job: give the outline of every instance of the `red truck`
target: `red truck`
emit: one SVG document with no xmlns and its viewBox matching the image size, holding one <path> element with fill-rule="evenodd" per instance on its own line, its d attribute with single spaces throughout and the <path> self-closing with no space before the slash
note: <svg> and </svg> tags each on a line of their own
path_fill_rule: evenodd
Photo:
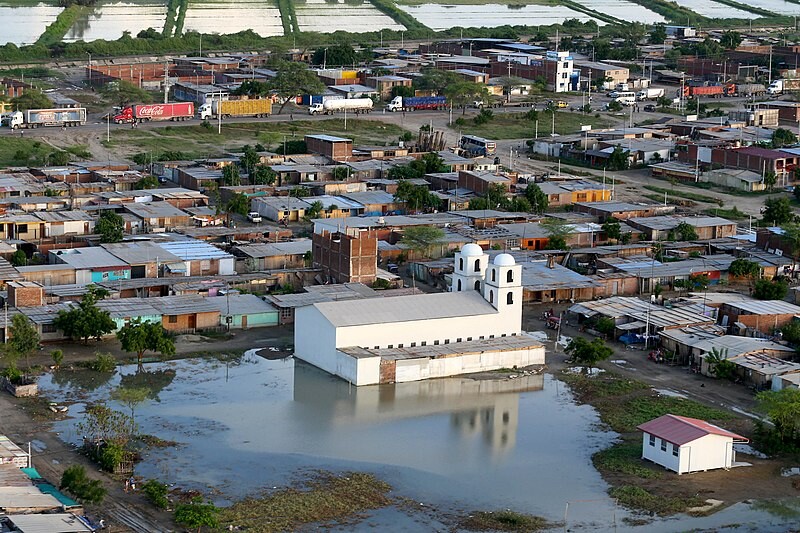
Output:
<svg viewBox="0 0 800 533">
<path fill-rule="evenodd" d="M 714 97 L 731 96 L 736 93 L 736 86 L 733 84 L 727 84 L 723 85 L 710 85 L 696 86 L 688 85 L 684 87 L 684 97 Z"/>
<path fill-rule="evenodd" d="M 194 118 L 194 104 L 190 102 L 181 102 L 179 103 L 151 104 L 141 105 L 133 105 L 125 108 L 118 114 L 113 117 L 114 122 L 118 124 L 123 123 L 127 123 L 151 121 L 162 121 L 166 120 L 179 121 L 188 120 Z"/>
</svg>

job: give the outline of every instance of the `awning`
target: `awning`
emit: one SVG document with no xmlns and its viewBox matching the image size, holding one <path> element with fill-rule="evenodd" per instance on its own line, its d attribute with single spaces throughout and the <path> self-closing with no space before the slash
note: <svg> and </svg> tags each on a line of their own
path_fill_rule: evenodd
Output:
<svg viewBox="0 0 800 533">
<path fill-rule="evenodd" d="M 635 321 L 626 323 L 615 326 L 618 329 L 626 331 L 641 329 L 646 327 L 646 323 L 639 321 Z"/>
<path fill-rule="evenodd" d="M 187 270 L 185 263 L 169 263 L 164 266 L 171 272 L 178 273 L 185 273 Z"/>
</svg>

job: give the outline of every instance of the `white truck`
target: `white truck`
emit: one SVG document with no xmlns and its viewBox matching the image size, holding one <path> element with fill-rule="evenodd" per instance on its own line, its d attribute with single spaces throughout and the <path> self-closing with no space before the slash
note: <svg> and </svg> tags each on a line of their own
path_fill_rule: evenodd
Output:
<svg viewBox="0 0 800 533">
<path fill-rule="evenodd" d="M 373 100 L 369 98 L 355 98 L 353 99 L 342 99 L 326 100 L 325 102 L 312 104 L 309 108 L 309 115 L 323 114 L 328 115 L 340 112 L 348 111 L 356 113 L 370 113 L 374 104 Z"/>
<path fill-rule="evenodd" d="M 779 79 L 772 82 L 767 89 L 767 93 L 774 96 L 789 92 L 800 90 L 800 79 Z"/>
<path fill-rule="evenodd" d="M 656 100 L 660 98 L 665 96 L 665 90 L 662 88 L 648 88 L 640 90 L 636 95 L 637 100 L 643 101 L 646 100 Z"/>
<path fill-rule="evenodd" d="M 249 212 L 247 216 L 248 220 L 252 223 L 258 223 L 262 222 L 262 218 L 260 214 L 257 212 L 252 211 L 254 212 Z"/>
</svg>

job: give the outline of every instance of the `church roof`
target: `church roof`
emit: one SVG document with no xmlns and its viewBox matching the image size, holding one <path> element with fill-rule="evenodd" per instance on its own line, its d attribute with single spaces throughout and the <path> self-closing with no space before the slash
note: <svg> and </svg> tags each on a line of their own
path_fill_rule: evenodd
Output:
<svg viewBox="0 0 800 533">
<path fill-rule="evenodd" d="M 390 323 L 493 314 L 499 312 L 476 291 L 468 291 L 391 297 L 376 299 L 329 302 L 313 304 L 333 326 L 340 327 Z"/>
</svg>

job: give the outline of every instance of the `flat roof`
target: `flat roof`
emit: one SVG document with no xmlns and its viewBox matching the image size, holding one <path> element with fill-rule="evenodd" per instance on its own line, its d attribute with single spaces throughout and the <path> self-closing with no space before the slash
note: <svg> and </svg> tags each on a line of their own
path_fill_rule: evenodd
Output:
<svg viewBox="0 0 800 533">
<path fill-rule="evenodd" d="M 274 307 L 257 296 L 253 294 L 247 294 L 231 293 L 220 296 L 210 296 L 206 298 L 206 301 L 220 311 L 221 316 L 252 315 L 266 313 L 278 313 Z"/>
<path fill-rule="evenodd" d="M 744 300 L 740 301 L 726 302 L 726 305 L 749 314 L 766 315 L 791 314 L 800 315 L 800 306 L 798 306 L 782 300 Z"/>
<path fill-rule="evenodd" d="M 313 304 L 335 327 L 343 327 L 436 319 L 495 314 L 499 312 L 476 291 L 469 291 L 390 297 L 366 301 L 356 300 Z"/>
<path fill-rule="evenodd" d="M 456 342 L 454 338 L 450 343 L 444 344 L 386 349 L 372 349 L 357 347 L 338 348 L 343 352 L 357 358 L 377 357 L 388 360 L 448 357 L 453 356 L 480 353 L 487 351 L 500 352 L 542 347 L 542 342 L 526 334 L 479 340 Z"/>
<path fill-rule="evenodd" d="M 56 514 L 26 514 L 8 515 L 7 518 L 21 533 L 77 533 L 91 532 L 95 531 L 78 517 L 74 515 L 66 513 L 60 513 Z"/>
<path fill-rule="evenodd" d="M 58 257 L 60 261 L 76 269 L 111 268 L 123 269 L 130 266 L 128 264 L 101 247 L 85 247 L 65 250 L 51 250 L 50 253 Z"/>
<path fill-rule="evenodd" d="M 275 243 L 259 243 L 235 246 L 235 250 L 249 257 L 256 258 L 281 256 L 290 255 L 300 255 L 304 254 L 312 249 L 312 241 L 308 239 L 301 240 Z"/>
<path fill-rule="evenodd" d="M 233 256 L 210 244 L 200 241 L 191 239 L 166 242 L 155 242 L 157 246 L 171 253 L 175 256 L 184 261 L 201 260 L 222 259 L 233 258 Z"/>
</svg>

